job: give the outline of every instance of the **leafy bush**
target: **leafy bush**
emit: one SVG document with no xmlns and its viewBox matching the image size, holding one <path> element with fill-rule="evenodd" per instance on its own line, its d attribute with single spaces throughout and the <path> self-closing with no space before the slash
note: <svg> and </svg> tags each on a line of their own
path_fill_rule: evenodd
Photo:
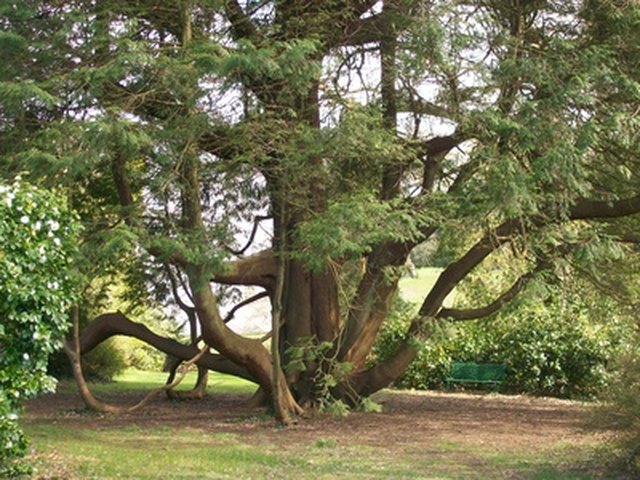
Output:
<svg viewBox="0 0 640 480">
<path fill-rule="evenodd" d="M 398 388 L 431 389 L 443 387 L 452 361 L 452 352 L 450 347 L 451 329 L 441 328 L 435 330 L 434 335 L 426 341 L 419 344 L 417 357 L 395 383 Z M 415 306 L 397 297 L 394 300 L 394 306 L 389 318 L 383 325 L 372 352 L 372 358 L 386 358 L 391 355 L 398 343 L 404 339 L 411 318 L 415 311 Z"/>
<path fill-rule="evenodd" d="M 578 297 L 571 298 L 551 297 L 546 303 L 535 302 L 521 304 L 489 319 L 455 324 L 442 323 L 431 338 L 419 344 L 417 357 L 404 374 L 396 382 L 397 387 L 422 389 L 443 387 L 453 361 L 503 363 L 507 365 L 507 376 L 503 387 L 505 391 L 564 397 L 588 397 L 596 395 L 607 383 L 607 361 L 618 352 L 629 333 L 628 325 L 623 321 L 616 321 L 612 315 L 607 325 L 594 320 L 593 310 Z M 406 331 L 413 309 L 404 302 L 398 302 L 395 313 L 383 327 L 374 351 L 375 356 L 386 357 L 391 353 Z"/>
<path fill-rule="evenodd" d="M 123 360 L 126 367 L 129 367 L 145 371 L 162 371 L 166 361 L 167 355 L 151 346 L 139 340 L 132 338 L 117 338 L 117 346 L 124 356 Z"/>
<path fill-rule="evenodd" d="M 82 367 L 85 378 L 89 380 L 103 382 L 111 382 L 115 376 L 122 372 L 129 366 L 127 360 L 125 352 L 119 346 L 116 338 L 111 338 L 96 347 L 90 352 L 82 356 Z"/>
<path fill-rule="evenodd" d="M 640 474 L 640 339 L 636 339 L 636 345 L 617 360 L 613 369 L 614 374 L 611 383 L 601 397 L 602 403 L 596 411 L 594 418 L 595 426 L 609 430 L 614 430 L 616 434 L 613 445 L 614 451 L 612 457 L 625 468 L 636 474 Z"/>
<path fill-rule="evenodd" d="M 484 324 L 478 324 L 461 327 L 462 333 L 454 342 L 454 354 L 459 360 L 468 361 L 504 363 L 509 368 L 504 387 L 508 391 L 567 397 L 583 397 L 596 395 L 606 383 L 606 367 L 608 359 L 614 353 L 620 333 L 606 328 L 594 326 L 584 312 L 576 307 L 562 313 L 551 304 L 532 310 L 527 309 L 519 316 L 506 316 Z M 465 342 L 473 334 L 475 341 Z M 467 348 L 470 342 L 475 349 Z"/>
<path fill-rule="evenodd" d="M 82 368 L 85 379 L 89 381 L 106 382 L 112 381 L 114 377 L 125 370 L 129 365 L 126 352 L 120 347 L 120 338 L 112 338 L 99 345 L 93 350 L 87 354 L 82 356 Z M 73 377 L 69 360 L 65 352 L 60 349 L 50 357 L 47 369 L 48 374 L 58 379 L 69 378 Z"/>
<path fill-rule="evenodd" d="M 74 281 L 69 274 L 71 257 L 75 251 L 75 237 L 78 227 L 63 198 L 47 191 L 17 181 L 11 185 L 0 185 L 0 291 L 4 292 L 0 299 L 0 417 L 0 477 L 18 475 L 28 471 L 28 466 L 18 461 L 26 452 L 27 443 L 17 423 L 21 401 L 44 391 L 54 390 L 55 382 L 46 372 L 48 356 L 60 346 L 60 340 L 68 325 L 67 310 L 74 300 Z"/>
</svg>

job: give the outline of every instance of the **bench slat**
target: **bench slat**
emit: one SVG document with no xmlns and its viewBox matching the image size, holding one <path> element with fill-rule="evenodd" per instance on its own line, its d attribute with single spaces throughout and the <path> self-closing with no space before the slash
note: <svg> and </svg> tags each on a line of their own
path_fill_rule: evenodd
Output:
<svg viewBox="0 0 640 480">
<path fill-rule="evenodd" d="M 470 383 L 493 384 L 497 385 L 502 383 L 506 375 L 506 365 L 502 364 L 498 364 L 465 362 L 456 362 L 452 364 L 450 377 L 447 379 L 447 383 Z"/>
</svg>

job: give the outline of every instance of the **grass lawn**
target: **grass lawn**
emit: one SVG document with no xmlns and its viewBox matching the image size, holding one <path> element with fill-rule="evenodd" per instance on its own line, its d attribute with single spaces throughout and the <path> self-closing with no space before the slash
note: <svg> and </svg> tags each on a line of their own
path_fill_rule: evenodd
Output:
<svg viewBox="0 0 640 480">
<path fill-rule="evenodd" d="M 568 444 L 544 455 L 533 455 L 522 452 L 511 454 L 497 453 L 488 448 L 470 448 L 442 441 L 429 451 L 399 448 L 391 452 L 388 448 L 359 445 L 357 439 L 350 445 L 330 437 L 294 444 L 289 442 L 256 444 L 244 442 L 241 435 L 186 428 L 181 429 L 158 427 L 150 428 L 128 427 L 87 430 L 51 425 L 29 424 L 26 429 L 36 449 L 44 453 L 55 453 L 55 461 L 64 463 L 64 477 L 87 479 L 126 478 L 147 479 L 170 478 L 245 479 L 279 478 L 314 479 L 493 479 L 497 478 L 558 479 L 594 479 L 588 472 L 573 469 L 573 462 L 582 462 L 581 456 L 588 457 L 588 449 L 577 453 Z M 43 474 L 56 468 L 44 455 L 36 463 Z"/>
<path fill-rule="evenodd" d="M 161 372 L 149 372 L 132 369 L 127 369 L 121 374 L 117 375 L 112 383 L 98 383 L 90 385 L 92 390 L 95 394 L 103 394 L 132 391 L 145 391 L 160 387 L 166 383 L 167 373 Z M 255 383 L 233 376 L 210 372 L 207 388 L 209 393 L 222 391 L 227 393 L 242 394 L 252 394 L 257 388 Z M 194 387 L 197 373 L 191 370 L 175 390 L 188 390 Z M 58 392 L 76 392 L 76 387 L 74 381 L 66 381 L 59 384 Z"/>
<path fill-rule="evenodd" d="M 441 268 L 426 267 L 417 269 L 417 277 L 413 278 L 406 276 L 401 279 L 399 283 L 399 289 L 401 297 L 405 300 L 414 303 L 421 304 L 437 280 L 442 270 Z M 452 308 L 455 297 L 455 291 L 446 297 L 444 304 L 447 308 Z"/>
<path fill-rule="evenodd" d="M 536 400 L 512 399 L 504 396 L 395 392 L 382 393 L 387 413 L 355 413 L 346 418 L 330 417 L 303 419 L 298 425 L 280 429 L 260 410 L 236 411 L 230 401 L 243 402 L 255 390 L 255 384 L 217 373 L 210 378 L 211 395 L 202 402 L 170 402 L 162 398 L 137 414 L 121 417 L 88 413 L 78 409 L 77 399 L 70 384 L 63 384 L 59 394 L 40 399 L 28 407 L 22 423 L 35 449 L 34 459 L 38 472 L 35 478 L 98 479 L 126 478 L 137 479 L 177 478 L 234 479 L 290 478 L 303 479 L 484 479 L 509 478 L 547 480 L 596 478 L 592 457 L 597 441 L 584 437 L 577 427 L 566 428 L 567 422 L 580 416 L 583 407 L 576 404 L 540 403 Z M 94 385 L 96 394 L 122 402 L 164 382 L 165 374 L 128 370 L 113 383 Z M 492 420 L 500 411 L 505 411 L 498 426 Z M 469 420 L 464 416 L 470 408 L 480 410 L 469 413 Z"/>
</svg>

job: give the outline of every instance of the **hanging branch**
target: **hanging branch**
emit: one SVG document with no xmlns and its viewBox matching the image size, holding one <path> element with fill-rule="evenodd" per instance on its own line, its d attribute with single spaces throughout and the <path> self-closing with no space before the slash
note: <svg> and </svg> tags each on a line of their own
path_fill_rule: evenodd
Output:
<svg viewBox="0 0 640 480">
<path fill-rule="evenodd" d="M 532 270 L 519 277 L 510 288 L 489 304 L 483 307 L 468 309 L 454 309 L 444 308 L 439 311 L 435 318 L 444 318 L 456 321 L 464 321 L 482 318 L 490 315 L 496 312 L 518 295 L 534 276 L 541 271 L 549 267 L 549 262 L 541 262 Z"/>
<path fill-rule="evenodd" d="M 286 230 L 281 226 L 286 224 L 286 209 L 284 199 L 280 199 L 280 221 L 281 225 L 278 234 L 278 251 L 276 257 L 276 261 L 277 269 L 275 289 L 273 297 L 272 312 L 271 352 L 272 358 L 273 391 L 272 393 L 275 416 L 278 423 L 286 425 L 290 422 L 289 415 L 283 406 L 281 400 L 282 391 L 281 386 L 282 377 L 280 351 L 280 327 L 282 322 L 284 286 L 286 271 L 286 262 L 284 257 L 286 241 Z"/>
<path fill-rule="evenodd" d="M 193 304 L 193 299 L 189 290 L 185 284 L 181 275 L 177 278 L 175 274 L 171 268 L 169 264 L 165 264 L 164 266 L 170 281 L 172 293 L 176 302 L 181 309 L 189 316 L 191 315 L 191 312 L 195 311 L 194 307 L 187 305 L 181 297 L 178 292 L 178 282 L 189 299 Z"/>
<path fill-rule="evenodd" d="M 223 321 L 225 324 L 229 322 L 233 319 L 235 313 L 241 308 L 263 298 L 269 296 L 269 292 L 263 291 L 246 299 L 235 305 L 225 317 Z"/>
<path fill-rule="evenodd" d="M 260 222 L 269 219 L 273 216 L 255 216 L 252 231 L 248 240 L 244 247 L 239 250 L 235 250 L 230 247 L 226 246 L 225 247 L 226 250 L 235 255 L 239 256 L 243 255 L 254 242 L 258 227 Z"/>
</svg>

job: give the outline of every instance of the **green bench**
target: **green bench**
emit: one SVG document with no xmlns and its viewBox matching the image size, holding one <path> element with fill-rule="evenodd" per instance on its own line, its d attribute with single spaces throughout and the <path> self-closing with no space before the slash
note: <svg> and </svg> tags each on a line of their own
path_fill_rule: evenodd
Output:
<svg viewBox="0 0 640 480">
<path fill-rule="evenodd" d="M 446 380 L 447 387 L 450 388 L 454 383 L 465 384 L 493 385 L 496 390 L 503 382 L 506 375 L 506 365 L 502 364 L 488 363 L 470 363 L 456 362 L 452 364 L 450 376 Z"/>
</svg>

